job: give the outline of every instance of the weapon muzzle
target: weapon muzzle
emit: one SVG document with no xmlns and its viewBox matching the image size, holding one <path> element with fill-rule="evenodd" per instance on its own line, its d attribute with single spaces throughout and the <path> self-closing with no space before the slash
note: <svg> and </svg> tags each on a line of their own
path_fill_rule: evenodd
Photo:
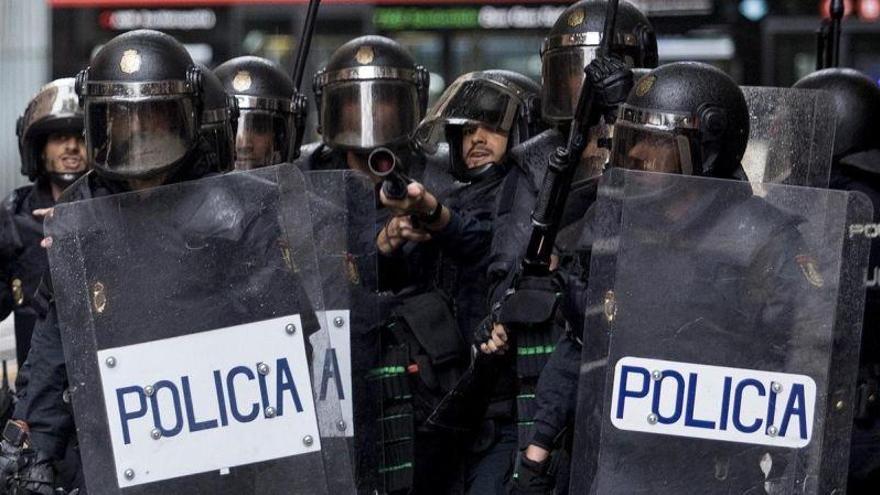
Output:
<svg viewBox="0 0 880 495">
<path fill-rule="evenodd" d="M 368 157 L 368 165 L 370 172 L 379 177 L 385 177 L 394 172 L 398 162 L 397 156 L 388 148 L 380 147 L 373 150 Z"/>
</svg>

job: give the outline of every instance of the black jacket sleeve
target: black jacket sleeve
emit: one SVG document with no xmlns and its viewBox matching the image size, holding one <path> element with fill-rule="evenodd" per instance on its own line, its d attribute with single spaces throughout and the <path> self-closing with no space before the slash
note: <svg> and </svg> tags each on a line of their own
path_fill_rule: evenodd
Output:
<svg viewBox="0 0 880 495">
<path fill-rule="evenodd" d="M 449 207 L 451 215 L 450 221 L 445 228 L 437 232 L 432 233 L 433 238 L 445 255 L 457 261 L 465 263 L 478 263 L 488 255 L 492 238 L 493 226 L 493 212 L 486 208 L 467 208 L 459 209 L 454 207 Z"/>
<path fill-rule="evenodd" d="M 5 199 L 0 210 L 0 320 L 6 319 L 14 308 L 14 301 L 11 289 L 10 282 L 12 275 L 12 267 L 15 258 L 21 250 L 22 243 L 14 221 L 16 196 L 15 192 Z"/>
<path fill-rule="evenodd" d="M 563 335 L 558 342 L 556 347 L 540 376 L 535 397 L 537 407 L 535 415 L 535 425 L 534 432 L 531 442 L 548 450 L 552 450 L 560 437 L 572 420 L 576 406 L 579 370 L 581 359 L 581 346 L 568 335 Z"/>
<path fill-rule="evenodd" d="M 32 339 L 32 346 L 26 365 L 29 370 L 27 392 L 16 405 L 13 417 L 23 420 L 29 425 L 32 445 L 38 450 L 44 452 L 54 459 L 63 458 L 67 443 L 74 429 L 74 423 L 70 408 L 63 400 L 63 393 L 68 384 L 64 353 L 56 309 L 53 303 L 44 318 L 38 319 Z"/>
</svg>

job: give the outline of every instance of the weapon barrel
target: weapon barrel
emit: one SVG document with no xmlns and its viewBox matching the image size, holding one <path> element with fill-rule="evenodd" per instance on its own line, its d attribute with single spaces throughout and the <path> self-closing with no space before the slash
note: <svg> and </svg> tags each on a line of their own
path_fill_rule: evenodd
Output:
<svg viewBox="0 0 880 495">
<path fill-rule="evenodd" d="M 390 150 L 387 148 L 381 147 L 373 150 L 368 157 L 368 166 L 372 174 L 381 177 L 386 177 L 394 172 L 397 166 L 398 161 L 396 155 Z"/>
<path fill-rule="evenodd" d="M 401 173 L 398 167 L 399 162 L 395 153 L 388 148 L 380 147 L 375 149 L 369 154 L 367 162 L 370 172 L 376 176 L 383 178 L 382 190 L 386 197 L 393 200 L 400 200 L 406 198 L 406 191 L 409 181 L 403 173 Z"/>
<path fill-rule="evenodd" d="M 600 41 L 599 54 L 606 56 L 611 53 L 611 46 L 613 42 L 614 32 L 616 24 L 616 19 L 618 10 L 619 0 L 610 0 L 606 7 L 606 15 L 603 28 L 603 37 Z"/>
<path fill-rule="evenodd" d="M 816 70 L 821 70 L 828 67 L 828 47 L 829 43 L 828 39 L 829 35 L 829 25 L 823 21 L 816 33 L 817 39 L 817 45 Z"/>
<path fill-rule="evenodd" d="M 314 31 L 320 0 L 310 0 L 300 42 L 297 48 L 292 71 L 292 78 L 294 85 L 294 92 L 291 96 L 294 108 L 295 119 L 294 126 L 291 130 L 287 158 L 290 163 L 299 157 L 305 126 L 306 100 L 300 90 L 306 63 Z"/>
<path fill-rule="evenodd" d="M 831 48 L 830 67 L 839 67 L 841 29 L 841 25 L 845 10 L 844 0 L 832 0 L 830 5 L 831 25 L 831 34 L 830 38 Z"/>
<path fill-rule="evenodd" d="M 561 147 L 550 157 L 549 162 L 532 216 L 532 231 L 523 264 L 523 270 L 531 274 L 549 273 L 550 258 L 575 170 L 583 152 L 587 145 L 590 123 L 597 120 L 593 114 L 597 111 L 592 85 L 585 77 L 579 96 L 573 119 L 570 128 L 566 147 Z M 607 5 L 603 36 L 600 42 L 599 54 L 610 54 L 615 29 L 619 0 L 610 0 Z"/>
<path fill-rule="evenodd" d="M 318 9 L 320 4 L 320 0 L 310 0 L 308 7 L 303 29 L 302 38 L 296 52 L 293 69 L 292 77 L 296 92 L 300 90 L 305 68 L 307 58 L 314 31 Z"/>
</svg>

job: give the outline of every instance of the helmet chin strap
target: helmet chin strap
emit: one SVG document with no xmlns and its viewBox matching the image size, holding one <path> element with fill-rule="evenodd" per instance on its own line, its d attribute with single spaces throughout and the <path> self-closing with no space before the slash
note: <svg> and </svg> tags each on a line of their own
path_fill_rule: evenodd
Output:
<svg viewBox="0 0 880 495">
<path fill-rule="evenodd" d="M 495 162 L 490 162 L 477 167 L 472 168 L 468 168 L 462 171 L 461 176 L 469 182 L 475 182 L 481 179 L 495 164 Z"/>
<path fill-rule="evenodd" d="M 86 173 L 86 171 L 81 171 L 79 172 L 49 172 L 48 177 L 51 183 L 63 189 L 65 189 L 71 185 Z"/>
</svg>

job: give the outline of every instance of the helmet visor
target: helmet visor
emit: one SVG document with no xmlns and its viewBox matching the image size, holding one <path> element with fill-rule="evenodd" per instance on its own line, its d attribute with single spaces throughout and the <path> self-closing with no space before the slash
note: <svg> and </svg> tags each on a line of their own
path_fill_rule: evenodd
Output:
<svg viewBox="0 0 880 495">
<path fill-rule="evenodd" d="M 597 47 L 593 46 L 573 46 L 546 52 L 542 58 L 542 117 L 549 122 L 571 120 L 585 76 L 584 71 L 586 66 L 596 57 Z"/>
<path fill-rule="evenodd" d="M 89 160 L 97 168 L 120 175 L 137 178 L 151 175 L 163 171 L 184 157 L 195 143 L 194 112 L 192 101 L 187 96 L 159 100 L 110 100 L 86 101 L 86 137 Z"/>
<path fill-rule="evenodd" d="M 612 160 L 614 166 L 627 169 L 662 173 L 693 174 L 691 150 L 690 141 L 687 136 L 679 132 L 655 129 L 619 120 L 614 129 Z"/>
<path fill-rule="evenodd" d="M 417 88 L 414 84 L 400 81 L 384 80 L 368 80 L 337 83 L 327 86 L 322 93 L 321 112 L 322 137 L 325 143 L 338 147 L 364 150 L 392 144 L 407 139 L 417 126 L 419 117 L 419 104 Z"/>
<path fill-rule="evenodd" d="M 447 89 L 420 125 L 416 137 L 419 145 L 428 150 L 436 150 L 438 141 L 447 140 L 443 132 L 447 125 L 472 126 L 481 126 L 506 133 L 510 132 L 520 103 L 518 99 L 495 84 L 482 80 L 466 80 L 456 82 Z"/>
<path fill-rule="evenodd" d="M 242 110 L 238 119 L 235 141 L 235 169 L 240 170 L 247 170 L 281 163 L 285 161 L 289 144 L 289 134 L 292 124 L 289 114 L 283 114 L 261 110 Z"/>
<path fill-rule="evenodd" d="M 235 141 L 234 130 L 229 122 L 224 122 L 202 125 L 200 133 L 205 145 L 209 146 L 209 151 L 216 156 L 215 171 L 225 172 L 231 170 L 235 163 Z"/>
</svg>

